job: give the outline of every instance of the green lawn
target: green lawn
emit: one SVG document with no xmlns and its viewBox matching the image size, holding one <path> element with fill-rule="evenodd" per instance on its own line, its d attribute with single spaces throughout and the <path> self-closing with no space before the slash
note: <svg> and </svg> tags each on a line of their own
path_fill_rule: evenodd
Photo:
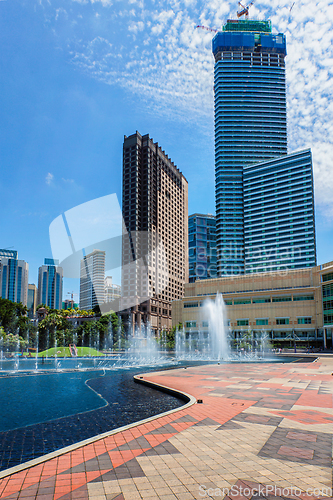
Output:
<svg viewBox="0 0 333 500">
<path fill-rule="evenodd" d="M 57 354 L 57 357 L 70 357 L 70 351 L 69 347 L 60 347 L 60 346 L 56 348 L 51 348 L 47 350 L 38 353 L 38 357 L 53 357 Z M 77 347 L 78 356 L 80 357 L 99 356 L 103 356 L 103 353 L 92 348 L 86 347 Z M 32 357 L 36 357 L 34 353 L 32 353 Z"/>
</svg>

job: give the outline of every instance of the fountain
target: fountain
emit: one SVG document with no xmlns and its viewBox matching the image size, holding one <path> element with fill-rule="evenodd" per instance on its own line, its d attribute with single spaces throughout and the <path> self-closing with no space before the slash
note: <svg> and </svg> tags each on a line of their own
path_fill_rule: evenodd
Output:
<svg viewBox="0 0 333 500">
<path fill-rule="evenodd" d="M 184 328 L 176 331 L 175 340 L 175 355 L 177 360 L 228 361 L 252 361 L 262 359 L 267 351 L 269 338 L 266 331 L 261 331 L 259 336 L 255 336 L 253 330 L 244 330 L 239 337 L 234 340 L 229 329 L 226 311 L 226 307 L 221 294 L 217 293 L 215 300 L 209 299 L 206 300 L 202 309 L 202 321 L 208 330 L 194 332 L 191 328 L 187 333 Z"/>
<path fill-rule="evenodd" d="M 215 301 L 211 300 L 207 300 L 204 305 L 203 313 L 208 319 L 210 342 L 211 355 L 219 361 L 223 359 L 229 359 L 230 351 L 227 339 L 227 332 L 226 307 L 221 294 L 217 294 Z"/>
<path fill-rule="evenodd" d="M 37 329 L 36 336 L 36 347 L 35 364 L 35 371 L 39 370 L 38 369 L 38 356 L 39 340 L 39 333 Z"/>
<path fill-rule="evenodd" d="M 148 325 L 141 325 L 141 327 L 136 327 L 133 335 L 129 340 L 129 346 L 126 351 L 128 360 L 139 365 L 144 364 L 160 364 L 167 359 L 161 354 L 160 349 L 154 334 L 148 322 Z"/>
<path fill-rule="evenodd" d="M 90 330 L 80 337 L 77 330 L 72 332 L 67 336 L 64 331 L 47 331 L 45 337 L 46 354 L 50 343 L 53 347 L 54 356 L 53 360 L 42 355 L 42 343 L 41 334 L 37 331 L 34 341 L 35 351 L 33 357 L 27 357 L 18 353 L 14 357 L 9 351 L 9 341 L 1 339 L 0 346 L 0 375 L 13 372 L 21 374 L 33 371 L 37 373 L 43 373 L 51 370 L 55 372 L 71 370 L 81 371 L 92 370 L 113 370 L 119 368 L 125 368 L 154 365 L 167 365 L 176 364 L 181 361 L 210 361 L 214 362 L 231 361 L 256 361 L 264 358 L 269 347 L 269 335 L 267 331 L 238 330 L 235 339 L 228 328 L 226 308 L 221 294 L 217 294 L 215 300 L 207 299 L 201 309 L 203 330 L 192 328 L 188 331 L 183 328 L 176 331 L 174 354 L 168 351 L 168 335 L 166 331 L 160 331 L 156 337 L 149 324 L 137 326 L 132 331 L 132 325 L 128 324 L 128 334 L 124 335 L 123 326 L 120 317 L 117 326 L 114 330 L 110 320 L 104 332 L 99 330 L 96 324 L 92 324 Z M 71 356 L 63 356 L 70 341 Z M 89 352 L 83 355 L 85 346 L 89 347 Z M 19 340 L 15 349 L 19 351 Z M 78 342 L 81 347 L 77 348 Z M 38 355 L 42 356 L 39 361 Z"/>
<path fill-rule="evenodd" d="M 171 364 L 176 361 L 167 355 L 166 340 L 166 335 L 164 331 L 159 343 L 149 325 L 136 327 L 134 333 L 128 337 L 124 336 L 122 324 L 120 319 L 115 333 L 110 320 L 103 338 L 96 326 L 93 324 L 88 336 L 89 354 L 85 356 L 79 355 L 83 352 L 84 344 L 84 336 L 79 340 L 77 331 L 71 332 L 68 338 L 64 331 L 55 329 L 52 336 L 53 352 L 52 359 L 42 355 L 41 336 L 37 329 L 33 345 L 34 354 L 27 356 L 19 355 L 19 339 L 16 343 L 16 354 L 9 353 L 9 340 L 0 339 L 0 375 L 36 373 L 72 371 L 103 370 L 125 369 L 134 367 L 156 365 Z M 47 331 L 45 336 L 46 352 L 51 342 L 51 332 Z M 69 342 L 70 355 L 67 355 L 67 346 Z M 76 348 L 79 341 L 81 348 Z"/>
</svg>

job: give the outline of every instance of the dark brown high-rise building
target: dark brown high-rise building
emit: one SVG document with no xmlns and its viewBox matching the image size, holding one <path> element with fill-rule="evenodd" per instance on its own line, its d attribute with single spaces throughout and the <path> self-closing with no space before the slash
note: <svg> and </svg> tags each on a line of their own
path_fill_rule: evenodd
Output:
<svg viewBox="0 0 333 500">
<path fill-rule="evenodd" d="M 122 253 L 122 316 L 132 329 L 135 324 L 149 323 L 156 333 L 172 327 L 171 302 L 183 297 L 184 285 L 188 280 L 188 184 L 186 179 L 157 143 L 154 143 L 148 134 L 143 136 L 137 133 L 124 138 L 123 153 L 123 189 L 122 208 L 125 227 L 123 236 Z"/>
</svg>

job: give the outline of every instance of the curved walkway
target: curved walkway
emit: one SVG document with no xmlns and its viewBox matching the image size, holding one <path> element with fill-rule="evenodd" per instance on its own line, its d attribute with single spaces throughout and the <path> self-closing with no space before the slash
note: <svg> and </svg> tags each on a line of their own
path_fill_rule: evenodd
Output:
<svg viewBox="0 0 333 500">
<path fill-rule="evenodd" d="M 321 358 L 313 363 L 257 364 L 226 364 L 184 368 L 146 374 L 143 379 L 193 395 L 199 402 L 150 420 L 107 435 L 100 436 L 93 442 L 81 445 L 40 463 L 15 473 L 8 471 L 0 475 L 0 498 L 8 500 L 54 500 L 86 499 L 101 500 L 178 499 L 225 498 L 234 500 L 288 498 L 312 499 L 332 495 L 332 450 L 333 416 L 332 400 L 333 386 L 333 358 Z"/>
</svg>

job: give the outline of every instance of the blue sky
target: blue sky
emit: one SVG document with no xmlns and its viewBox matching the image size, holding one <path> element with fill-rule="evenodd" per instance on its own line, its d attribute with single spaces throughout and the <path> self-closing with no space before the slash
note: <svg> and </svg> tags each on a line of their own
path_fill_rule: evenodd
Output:
<svg viewBox="0 0 333 500">
<path fill-rule="evenodd" d="M 163 148 L 189 181 L 189 212 L 215 213 L 214 189 L 213 57 L 211 53 L 211 33 L 194 29 L 197 24 L 219 27 L 230 17 L 235 17 L 237 2 L 182 0 L 65 0 L 2 0 L 0 4 L 0 81 L 1 235 L 1 248 L 13 247 L 30 266 L 29 282 L 37 284 L 37 269 L 50 254 L 49 226 L 56 217 L 80 204 L 115 192 L 121 201 L 122 142 L 124 134 L 129 135 L 137 130 L 142 134 L 149 133 Z M 253 5 L 251 15 L 255 18 L 272 18 L 274 31 L 286 33 L 288 51 L 287 62 L 289 151 L 312 147 L 314 163 L 318 264 L 332 260 L 333 224 L 333 143 L 333 106 L 332 3 L 304 0 L 296 3 L 290 11 L 293 2 L 264 0 Z M 65 281 L 64 296 L 76 286 L 74 282 Z"/>
</svg>

